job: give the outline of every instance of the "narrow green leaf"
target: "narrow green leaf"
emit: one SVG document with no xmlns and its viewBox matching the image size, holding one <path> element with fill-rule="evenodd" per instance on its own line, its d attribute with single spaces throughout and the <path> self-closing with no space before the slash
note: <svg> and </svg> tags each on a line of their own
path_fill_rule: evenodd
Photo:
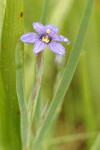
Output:
<svg viewBox="0 0 100 150">
<path fill-rule="evenodd" d="M 88 0 L 87 3 L 86 7 L 82 20 L 81 24 L 79 28 L 78 34 L 77 36 L 73 47 L 67 64 L 64 71 L 63 75 L 58 88 L 53 99 L 49 109 L 46 117 L 44 121 L 44 123 L 40 129 L 39 130 L 36 137 L 35 142 L 34 149 L 37 150 L 38 150 L 38 146 L 41 140 L 42 142 L 43 138 L 52 124 L 57 114 L 57 110 L 58 106 L 60 106 L 63 101 L 64 95 L 65 97 L 66 91 L 67 91 L 73 76 L 80 57 L 81 52 L 84 40 L 85 40 L 85 38 L 88 26 L 91 14 L 93 5 L 93 0 Z"/>
<path fill-rule="evenodd" d="M 94 143 L 91 149 L 92 150 L 99 150 L 100 148 L 100 134 L 99 134 Z"/>
<path fill-rule="evenodd" d="M 21 134 L 22 142 L 23 150 L 28 149 L 29 145 L 29 137 L 30 133 L 29 126 L 28 114 L 27 107 L 24 94 L 24 82 L 23 67 L 23 62 L 22 58 L 23 54 L 22 52 L 23 52 L 22 50 L 23 48 L 21 43 L 20 42 L 17 44 L 16 51 L 16 86 L 18 99 L 20 108 L 21 118 Z"/>
<path fill-rule="evenodd" d="M 83 96 L 82 101 L 82 105 L 84 109 L 83 110 L 84 114 L 83 112 L 84 116 L 84 123 L 86 127 L 87 132 L 91 132 L 96 130 L 96 120 L 94 114 L 93 103 L 92 98 L 90 92 L 90 86 L 88 72 L 86 62 L 86 55 L 84 54 L 81 58 L 80 64 L 81 74 L 81 78 L 82 92 Z M 88 147 L 92 147 L 91 146 L 93 143 L 94 138 L 92 141 L 91 139 L 87 142 L 88 146 Z"/>
<path fill-rule="evenodd" d="M 75 0 L 66 0 L 68 1 L 64 0 L 60 0 L 58 3 L 56 2 L 55 1 L 56 5 L 54 3 L 55 7 L 53 7 L 53 9 L 50 15 L 50 21 L 53 25 L 55 22 L 57 26 L 58 25 L 61 29 L 61 27 L 63 23 L 61 20 L 62 20 L 62 17 L 64 21 L 69 13 L 70 9 L 71 9 L 73 4 Z M 60 16 L 59 13 L 59 9 L 60 11 Z M 61 9 L 62 8 L 64 9 Z"/>
<path fill-rule="evenodd" d="M 24 18 L 20 15 L 23 10 L 22 8 L 23 6 L 23 0 L 21 1 L 19 0 L 15 1 L 11 0 L 7 0 L 6 3 L 5 13 L 2 31 L 1 48 L 1 56 L 0 61 L 1 59 L 0 66 L 0 75 L 1 73 L 0 82 L 2 83 L 0 89 L 1 87 L 0 94 L 0 101 L 2 102 L 0 105 L 0 129 L 0 139 L 2 139 L 1 143 L 0 143 L 3 150 L 21 150 L 22 148 L 21 144 L 20 129 L 20 112 L 19 107 L 16 90 L 16 73 L 15 54 L 17 41 L 18 41 L 23 29 L 22 25 L 23 19 L 21 18 Z"/>
<path fill-rule="evenodd" d="M 4 5 L 5 7 L 4 3 L 5 5 L 5 0 L 4 1 L 0 0 L 0 41 L 1 39 L 1 34 L 3 22 L 4 14 Z M 1 41 L 0 43 L 1 45 Z"/>
<path fill-rule="evenodd" d="M 98 132 L 91 132 L 87 133 L 81 133 L 71 134 L 64 136 L 53 138 L 47 142 L 50 142 L 48 144 L 52 145 L 56 145 L 68 142 L 74 142 L 80 140 L 78 141 L 83 140 L 84 141 L 85 140 L 94 139 L 98 134 Z"/>
<path fill-rule="evenodd" d="M 40 20 L 42 24 L 43 22 L 44 26 L 46 24 L 48 11 L 49 0 L 44 0 L 44 4 L 42 12 L 41 19 Z"/>
</svg>

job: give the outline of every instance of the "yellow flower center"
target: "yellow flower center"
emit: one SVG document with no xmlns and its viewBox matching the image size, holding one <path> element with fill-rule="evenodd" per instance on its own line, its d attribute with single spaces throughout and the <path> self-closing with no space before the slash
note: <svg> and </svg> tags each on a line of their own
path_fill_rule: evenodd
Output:
<svg viewBox="0 0 100 150">
<path fill-rule="evenodd" d="M 42 37 L 42 41 L 43 41 L 47 43 L 51 42 L 50 41 L 50 37 L 49 39 L 48 33 L 49 35 L 51 31 L 50 30 L 49 28 L 46 32 L 46 35 Z"/>
<path fill-rule="evenodd" d="M 49 39 L 48 35 L 42 37 L 42 41 L 46 42 L 47 43 L 51 42 L 50 41 L 50 37 Z"/>
</svg>

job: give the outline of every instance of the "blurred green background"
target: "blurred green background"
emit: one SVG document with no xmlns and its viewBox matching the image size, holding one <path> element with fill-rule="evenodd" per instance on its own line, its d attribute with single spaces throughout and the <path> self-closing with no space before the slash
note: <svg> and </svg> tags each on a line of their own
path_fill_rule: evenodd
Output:
<svg viewBox="0 0 100 150">
<path fill-rule="evenodd" d="M 56 122 L 54 128 L 53 133 L 52 131 L 53 136 L 58 137 L 68 135 L 74 133 L 95 132 L 95 131 L 99 132 L 100 128 L 100 0 L 95 0 L 93 11 L 86 38 L 80 60 L 68 91 L 64 99 L 64 102 L 61 108 L 59 108 L 59 117 Z M 66 56 L 61 59 L 62 61 L 59 63 L 56 62 L 56 56 L 48 49 L 45 50 L 44 55 L 44 67 L 42 87 L 42 99 L 44 106 L 49 104 L 52 98 L 57 86 L 57 84 L 60 79 L 64 67 L 67 62 L 71 49 L 73 45 L 82 16 L 86 1 L 86 0 L 81 1 L 79 0 L 55 0 L 51 1 L 50 0 L 47 20 L 47 24 L 49 23 L 55 25 L 59 27 L 59 33 L 67 37 L 71 41 L 70 45 L 63 44 L 66 48 Z M 32 22 L 38 22 L 40 19 L 43 2 L 42 0 L 38 1 L 36 0 L 32 1 L 28 1 L 24 0 L 24 6 L 25 4 L 24 13 L 24 22 L 25 32 L 33 31 Z M 26 98 L 28 99 L 30 91 L 31 90 L 35 80 L 34 67 L 35 57 L 32 51 L 33 45 L 25 44 L 25 84 Z M 92 145 L 94 140 L 90 138 L 91 139 L 76 141 L 78 142 L 72 142 L 64 143 L 54 144 L 51 149 L 67 150 L 65 149 L 72 150 L 85 150 Z"/>
<path fill-rule="evenodd" d="M 49 132 L 45 139 L 44 150 L 88 150 L 93 146 L 96 137 L 100 130 L 100 0 L 95 0 L 93 11 L 86 38 L 80 58 L 78 65 L 73 78 L 70 86 L 64 98 L 64 102 L 60 108 L 58 108 L 57 113 L 59 113 L 59 117 L 56 119 L 55 123 L 52 128 L 52 131 Z M 58 83 L 61 78 L 65 65 L 69 57 L 71 49 L 73 46 L 74 42 L 82 17 L 84 8 L 87 1 L 88 0 L 50 0 L 49 7 L 48 11 L 47 24 L 51 24 L 57 26 L 58 26 L 60 34 L 65 36 L 71 41 L 70 45 L 63 44 L 66 48 L 66 56 L 62 57 L 60 62 L 57 62 L 56 59 L 57 56 L 51 51 L 47 48 L 44 52 L 44 67 L 42 85 L 42 90 L 41 94 L 43 109 L 45 114 L 56 90 Z M 33 44 L 24 44 L 25 50 L 24 66 L 25 76 L 25 92 L 26 100 L 28 101 L 30 95 L 30 91 L 32 91 L 35 83 L 35 63 L 36 57 L 33 53 Z M 32 25 L 33 22 L 39 22 L 41 17 L 42 8 L 43 4 L 43 0 L 24 0 L 24 10 L 23 14 L 24 20 L 24 32 L 34 32 Z M 1 8 L 2 8 L 0 16 L 1 23 L 3 19 L 2 15 L 4 11 L 5 5 L 5 1 L 4 1 Z M 0 27 L 3 25 L 0 23 Z M 0 32 L 1 35 L 1 29 Z"/>
</svg>

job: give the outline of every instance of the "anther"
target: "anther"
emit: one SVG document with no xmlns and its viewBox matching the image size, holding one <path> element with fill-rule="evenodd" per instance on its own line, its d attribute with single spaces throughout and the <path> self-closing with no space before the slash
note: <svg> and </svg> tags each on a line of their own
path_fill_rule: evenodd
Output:
<svg viewBox="0 0 100 150">
<path fill-rule="evenodd" d="M 46 32 L 48 34 L 51 32 L 49 28 Z"/>
<path fill-rule="evenodd" d="M 46 42 L 47 43 L 51 42 L 50 41 L 49 37 L 47 35 L 42 37 L 42 41 Z"/>
</svg>

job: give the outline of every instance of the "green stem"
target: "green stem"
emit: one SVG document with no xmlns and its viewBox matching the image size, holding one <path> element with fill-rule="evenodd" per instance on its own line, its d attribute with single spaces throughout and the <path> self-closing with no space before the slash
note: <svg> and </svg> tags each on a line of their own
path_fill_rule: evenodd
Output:
<svg viewBox="0 0 100 150">
<path fill-rule="evenodd" d="M 89 79 L 87 69 L 86 59 L 86 55 L 83 55 L 82 59 L 81 60 L 81 65 L 80 67 L 82 74 L 81 78 L 82 77 L 81 81 L 82 79 L 81 84 L 82 82 L 82 87 L 83 101 L 84 117 L 84 119 L 87 131 L 90 132 L 97 130 L 96 129 L 96 121 L 94 115 L 93 105 L 91 95 L 90 97 L 90 92 Z M 92 141 L 94 140 L 89 140 L 88 143 L 89 148 L 92 144 L 94 142 Z"/>
<path fill-rule="evenodd" d="M 36 127 L 39 121 L 40 115 L 40 98 L 39 97 L 41 85 L 42 77 L 42 52 L 40 52 L 37 56 L 37 60 L 36 65 L 37 69 L 36 74 L 37 72 L 36 78 L 36 82 L 33 93 L 32 99 L 29 105 L 30 117 L 30 123 L 32 124 L 33 123 L 33 119 L 35 119 Z"/>
<path fill-rule="evenodd" d="M 45 26 L 47 20 L 48 12 L 49 0 L 44 0 L 44 4 L 42 12 L 41 19 L 40 18 L 41 24 L 42 22 Z"/>
<path fill-rule="evenodd" d="M 30 113 L 29 118 L 30 116 L 30 122 L 33 129 L 34 124 L 36 129 L 37 128 L 39 123 L 41 113 L 40 110 L 40 106 L 41 102 L 40 95 L 41 83 L 42 79 L 43 65 L 43 55 L 41 51 L 37 56 L 36 65 L 36 82 L 33 93 L 32 100 L 30 101 L 29 108 Z M 44 0 L 44 4 L 42 13 L 41 18 L 41 23 L 45 25 L 46 24 L 47 16 L 48 8 L 48 4 L 49 0 Z"/>
<path fill-rule="evenodd" d="M 89 132 L 85 133 L 80 133 L 72 134 L 64 136 L 54 138 L 50 139 L 48 144 L 51 145 L 56 145 L 68 142 L 74 142 L 80 140 L 78 141 L 82 140 L 82 141 L 96 138 L 98 136 L 99 132 Z"/>
<path fill-rule="evenodd" d="M 41 83 L 42 79 L 43 65 L 43 55 L 41 51 L 37 56 L 36 65 L 37 69 L 36 82 L 34 89 L 33 98 L 35 104 L 34 107 L 34 113 L 32 114 L 32 118 L 33 116 L 34 114 L 34 116 L 36 120 L 36 123 L 37 125 L 40 119 L 40 113 L 41 115 L 40 110 L 40 105 L 41 101 L 40 98 L 39 94 L 40 96 Z M 44 4 L 42 13 L 41 18 L 41 23 L 46 24 L 47 16 L 48 8 L 49 0 L 44 0 Z"/>
</svg>

